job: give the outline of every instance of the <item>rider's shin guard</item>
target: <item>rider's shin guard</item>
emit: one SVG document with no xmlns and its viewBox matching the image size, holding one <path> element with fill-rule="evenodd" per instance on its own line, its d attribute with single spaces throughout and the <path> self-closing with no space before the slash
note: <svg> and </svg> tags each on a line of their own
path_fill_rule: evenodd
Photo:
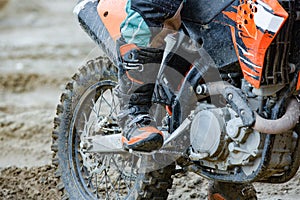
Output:
<svg viewBox="0 0 300 200">
<path fill-rule="evenodd" d="M 139 151 L 151 151 L 159 149 L 163 143 L 163 135 L 161 131 L 157 129 L 155 121 L 149 113 L 149 110 L 151 106 L 151 101 L 156 78 L 162 56 L 162 51 L 157 49 L 145 48 L 140 48 L 132 44 L 124 44 L 120 46 L 120 55 L 122 66 L 120 66 L 119 80 L 119 84 L 115 91 L 119 98 L 121 110 L 118 116 L 120 124 L 123 129 L 123 133 L 122 140 L 124 148 Z"/>
</svg>

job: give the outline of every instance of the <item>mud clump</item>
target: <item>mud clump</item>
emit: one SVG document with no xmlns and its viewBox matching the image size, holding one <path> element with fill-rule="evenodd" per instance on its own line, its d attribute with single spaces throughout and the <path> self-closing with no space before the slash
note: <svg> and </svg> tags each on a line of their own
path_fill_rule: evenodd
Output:
<svg viewBox="0 0 300 200">
<path fill-rule="evenodd" d="M 55 170 L 50 164 L 45 166 L 32 168 L 26 168 L 10 167 L 5 169 L 0 172 L 0 199 L 13 199 L 11 200 L 20 199 L 60 199 L 60 192 L 56 188 L 57 183 L 58 185 L 58 180 L 55 176 Z"/>
<path fill-rule="evenodd" d="M 8 4 L 9 0 L 0 0 L 0 10 L 1 10 Z"/>
<path fill-rule="evenodd" d="M 28 73 L 30 74 L 22 73 L 16 73 L 12 74 L 0 74 L 0 90 L 4 90 L 18 93 L 31 91 L 42 86 L 53 86 L 58 88 L 61 85 L 66 82 L 67 79 L 51 77 L 44 75 L 36 73 Z"/>
</svg>

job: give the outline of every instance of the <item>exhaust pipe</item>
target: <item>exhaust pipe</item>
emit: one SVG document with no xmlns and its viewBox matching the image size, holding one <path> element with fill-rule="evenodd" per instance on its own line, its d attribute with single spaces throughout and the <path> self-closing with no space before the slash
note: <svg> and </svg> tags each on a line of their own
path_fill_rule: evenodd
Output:
<svg viewBox="0 0 300 200">
<path fill-rule="evenodd" d="M 263 118 L 256 113 L 255 114 L 255 122 L 252 128 L 257 131 L 262 133 L 271 134 L 280 134 L 293 129 L 299 121 L 300 113 L 300 106 L 296 99 L 291 99 L 287 107 L 286 112 L 281 118 L 274 120 L 267 119 Z M 214 82 L 206 84 L 206 88 L 201 91 L 203 91 L 207 92 L 211 95 L 222 94 L 224 91 L 226 87 L 234 87 L 225 82 L 220 81 L 218 82 Z"/>
<path fill-rule="evenodd" d="M 253 129 L 263 133 L 272 134 L 280 134 L 285 132 L 294 128 L 299 121 L 300 111 L 300 106 L 296 99 L 292 99 L 289 103 L 287 107 L 286 112 L 281 118 L 274 120 L 265 119 L 260 116 L 256 113 L 256 120 Z"/>
</svg>

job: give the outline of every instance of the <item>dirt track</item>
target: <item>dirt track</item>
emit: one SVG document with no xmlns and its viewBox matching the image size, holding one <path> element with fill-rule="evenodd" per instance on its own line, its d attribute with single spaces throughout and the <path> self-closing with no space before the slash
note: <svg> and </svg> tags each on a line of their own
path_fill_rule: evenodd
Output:
<svg viewBox="0 0 300 200">
<path fill-rule="evenodd" d="M 5 0 L 0 0 L 0 45 L 0 164 L 0 199 L 58 199 L 59 192 L 55 188 L 57 181 L 51 163 L 51 138 L 52 122 L 55 112 L 55 108 L 64 85 L 80 65 L 89 59 L 99 55 L 99 51 L 91 41 L 83 32 L 77 24 L 75 18 L 72 13 L 72 9 L 76 1 L 47 0 L 28 0 L 24 1 L 12 0 L 3 8 Z M 205 190 L 208 181 L 191 175 L 176 179 L 169 199 L 206 199 Z M 260 199 L 285 199 L 300 199 L 299 172 L 296 177 L 284 185 L 256 184 Z"/>
</svg>

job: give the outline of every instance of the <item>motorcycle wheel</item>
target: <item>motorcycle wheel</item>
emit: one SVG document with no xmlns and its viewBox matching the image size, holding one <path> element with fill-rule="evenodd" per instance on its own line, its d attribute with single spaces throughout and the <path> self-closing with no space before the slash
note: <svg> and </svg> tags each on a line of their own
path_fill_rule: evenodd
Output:
<svg viewBox="0 0 300 200">
<path fill-rule="evenodd" d="M 54 120 L 53 141 L 52 145 L 53 157 L 52 161 L 57 170 L 56 175 L 60 178 L 60 182 L 56 187 L 61 191 L 62 199 L 167 199 L 168 193 L 168 189 L 171 188 L 173 180 L 171 177 L 175 169 L 175 165 L 171 164 L 158 170 L 142 172 L 140 169 L 142 164 L 149 160 L 149 156 L 139 156 L 128 153 L 115 153 L 111 152 L 103 153 L 94 153 L 86 151 L 86 146 L 82 142 L 85 137 L 96 135 L 117 134 L 121 132 L 121 130 L 117 123 L 118 101 L 113 92 L 113 88 L 117 85 L 117 68 L 106 58 L 99 58 L 90 61 L 84 66 L 72 78 L 73 80 L 67 83 L 65 92 L 61 96 L 60 104 L 57 107 L 56 116 Z"/>
<path fill-rule="evenodd" d="M 230 183 L 214 181 L 210 183 L 208 190 L 208 199 L 211 200 L 257 200 L 256 191 L 254 187 L 251 183 Z"/>
</svg>

